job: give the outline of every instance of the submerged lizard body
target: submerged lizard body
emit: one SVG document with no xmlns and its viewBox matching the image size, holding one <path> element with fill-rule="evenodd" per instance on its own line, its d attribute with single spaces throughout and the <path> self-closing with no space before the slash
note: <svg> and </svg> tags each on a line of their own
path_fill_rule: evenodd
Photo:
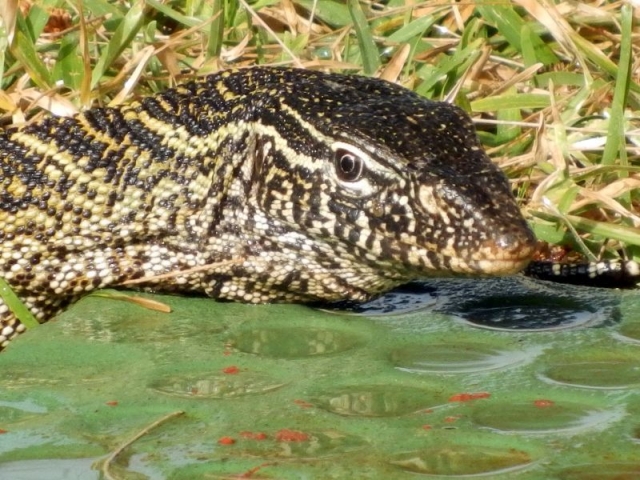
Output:
<svg viewBox="0 0 640 480">
<path fill-rule="evenodd" d="M 256 67 L 213 75 L 118 108 L 94 108 L 71 118 L 49 117 L 26 126 L 0 131 L 0 275 L 41 322 L 87 292 L 145 277 L 139 287 L 171 292 L 199 292 L 213 297 L 246 302 L 364 300 L 417 277 L 446 274 L 511 274 L 525 267 L 534 249 L 534 239 L 512 196 L 506 178 L 479 147 L 471 121 L 461 110 L 449 104 L 428 101 L 401 87 L 376 79 L 299 70 Z M 24 328 L 5 304 L 0 301 L 0 349 Z"/>
</svg>

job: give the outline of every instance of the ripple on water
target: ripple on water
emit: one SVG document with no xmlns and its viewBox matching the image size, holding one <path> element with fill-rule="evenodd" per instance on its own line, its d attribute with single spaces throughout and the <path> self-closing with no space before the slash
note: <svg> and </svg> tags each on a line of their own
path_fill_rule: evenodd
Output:
<svg viewBox="0 0 640 480">
<path fill-rule="evenodd" d="M 373 300 L 364 303 L 344 302 L 337 302 L 333 304 L 320 306 L 322 310 L 336 313 L 373 316 L 400 315 L 430 309 L 436 305 L 438 301 L 434 293 L 436 289 L 422 283 L 414 282 L 399 287 Z"/>
<path fill-rule="evenodd" d="M 622 324 L 619 329 L 617 333 L 614 334 L 614 337 L 620 340 L 637 345 L 640 345 L 640 322 L 636 321 L 627 321 Z"/>
<path fill-rule="evenodd" d="M 472 420 L 476 425 L 503 432 L 538 434 L 575 432 L 594 427 L 606 425 L 622 416 L 621 412 L 615 409 L 603 410 L 591 406 L 575 403 L 556 401 L 545 399 L 533 399 L 527 402 L 495 402 L 488 404 L 477 404 L 472 415 Z"/>
<path fill-rule="evenodd" d="M 525 363 L 534 360 L 541 350 L 537 349 L 520 350 L 502 349 L 481 344 L 455 342 L 426 345 L 410 345 L 392 351 L 390 355 L 390 362 L 399 370 L 412 373 L 442 373 L 447 374 L 470 373 L 495 370 Z"/>
<path fill-rule="evenodd" d="M 536 294 L 526 295 L 502 296 L 497 295 L 466 302 L 460 305 L 448 307 L 448 311 L 474 326 L 487 329 L 509 331 L 547 331 L 581 327 L 600 324 L 608 320 L 608 314 L 606 309 L 588 309 L 579 301 L 569 298 Z"/>
<path fill-rule="evenodd" d="M 47 413 L 48 409 L 47 407 L 41 405 L 35 401 L 31 399 L 27 399 L 19 401 L 8 401 L 0 400 L 0 412 L 4 411 L 6 408 L 6 412 L 13 411 L 18 412 L 39 413 Z M 0 419 L 11 418 L 11 415 L 0 415 Z"/>
<path fill-rule="evenodd" d="M 309 459 L 349 453 L 363 449 L 369 445 L 367 441 L 361 437 L 336 430 L 315 431 L 301 430 L 291 430 L 286 428 L 273 432 L 239 432 L 237 446 L 240 451 L 236 455 L 256 457 L 294 457 Z"/>
<path fill-rule="evenodd" d="M 252 372 L 242 372 L 233 375 L 216 372 L 210 373 L 177 375 L 173 374 L 159 377 L 148 386 L 158 392 L 172 396 L 192 398 L 228 398 L 262 394 L 276 390 L 286 384 L 276 380 L 264 374 Z"/>
<path fill-rule="evenodd" d="M 635 359 L 626 359 L 612 355 L 591 360 L 579 360 L 559 362 L 550 366 L 539 375 L 542 379 L 551 382 L 575 387 L 599 389 L 610 389 L 637 388 L 640 384 L 640 363 Z"/>
<path fill-rule="evenodd" d="M 37 414 L 31 413 L 27 413 L 24 411 L 19 409 L 2 406 L 0 406 L 0 421 L 3 423 L 0 427 L 4 427 L 15 422 L 24 421 L 24 420 L 35 416 Z"/>
<path fill-rule="evenodd" d="M 156 312 L 143 312 L 138 315 L 131 314 L 115 316 L 99 312 L 92 315 L 80 316 L 72 321 L 64 321 L 63 330 L 66 335 L 86 338 L 94 342 L 107 343 L 138 343 L 162 345 L 173 345 L 177 340 L 186 338 L 201 339 L 208 339 L 224 331 L 223 326 L 213 321 L 209 322 L 195 322 L 190 319 L 160 314 Z"/>
<path fill-rule="evenodd" d="M 448 476 L 468 476 L 479 477 L 516 471 L 528 467 L 532 462 L 531 456 L 528 452 L 512 448 L 507 449 L 485 446 L 463 445 L 446 445 L 397 455 L 390 463 L 408 472 L 427 475 Z"/>
<path fill-rule="evenodd" d="M 560 480 L 637 480 L 640 476 L 640 463 L 602 463 L 600 464 L 587 464 L 565 468 L 557 471 L 555 476 Z"/>
<path fill-rule="evenodd" d="M 319 393 L 309 399 L 311 403 L 322 409 L 338 415 L 368 417 L 391 417 L 400 416 L 416 412 L 421 410 L 433 408 L 447 403 L 447 396 L 439 389 L 430 390 L 418 388 L 394 385 L 357 385 L 352 386 L 345 386 L 337 389 Z"/>
<path fill-rule="evenodd" d="M 243 352 L 271 358 L 300 358 L 332 354 L 352 349 L 364 343 L 361 337 L 354 334 L 338 330 L 298 327 L 266 327 L 240 331 L 229 337 L 228 343 L 231 347 Z"/>
</svg>

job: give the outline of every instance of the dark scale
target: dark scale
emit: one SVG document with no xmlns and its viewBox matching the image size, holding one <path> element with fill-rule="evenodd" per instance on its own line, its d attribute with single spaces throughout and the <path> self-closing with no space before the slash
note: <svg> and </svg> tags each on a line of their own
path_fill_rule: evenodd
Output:
<svg viewBox="0 0 640 480">
<path fill-rule="evenodd" d="M 0 132 L 0 272 L 21 299 L 41 297 L 30 309 L 43 322 L 90 290 L 146 277 L 140 288 L 157 291 L 205 293 L 217 298 L 252 303 L 277 302 L 364 301 L 415 278 L 433 275 L 468 274 L 501 275 L 518 272 L 528 263 L 534 248 L 534 237 L 521 215 L 505 177 L 479 147 L 471 121 L 458 107 L 425 99 L 397 85 L 375 79 L 292 69 L 259 67 L 216 74 L 117 108 L 94 108 L 68 119 L 50 117 Z M 2 347 L 25 328 L 0 303 L 0 343 Z M 27 259 L 12 260 L 12 252 L 31 236 L 32 251 Z"/>
<path fill-rule="evenodd" d="M 179 102 L 169 95 L 164 95 L 162 101 L 158 98 L 152 97 L 148 97 L 142 100 L 140 111 L 146 111 L 151 117 L 175 127 L 179 126 L 178 118 L 174 112 L 168 110 L 164 107 L 163 103 L 167 103 L 172 107 L 174 111 L 178 110 L 179 106 Z M 147 133 L 151 134 L 154 132 L 149 132 Z M 144 126 L 142 130 L 144 133 Z"/>
</svg>

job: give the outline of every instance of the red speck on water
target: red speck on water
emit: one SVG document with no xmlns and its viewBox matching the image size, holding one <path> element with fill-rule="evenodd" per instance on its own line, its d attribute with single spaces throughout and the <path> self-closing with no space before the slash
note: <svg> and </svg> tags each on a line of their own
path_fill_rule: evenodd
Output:
<svg viewBox="0 0 640 480">
<path fill-rule="evenodd" d="M 457 421 L 459 417 L 457 416 L 449 416 L 444 418 L 444 422 L 449 423 L 453 423 Z"/>
<path fill-rule="evenodd" d="M 252 478 L 254 474 L 258 472 L 261 469 L 268 466 L 272 465 L 272 463 L 268 462 L 269 463 L 264 463 L 245 472 L 237 477 L 238 478 Z"/>
<path fill-rule="evenodd" d="M 432 426 L 428 424 L 424 424 L 426 425 L 422 425 L 422 429 L 425 430 L 431 430 L 432 428 Z"/>
<path fill-rule="evenodd" d="M 114 400 L 110 401 L 105 402 L 106 405 L 111 406 L 116 406 L 118 405 L 118 401 Z"/>
<path fill-rule="evenodd" d="M 473 393 L 459 393 L 454 395 L 449 398 L 449 402 L 465 402 L 473 400 L 489 398 L 491 394 L 487 392 L 477 392 Z"/>
<path fill-rule="evenodd" d="M 433 410 L 431 409 L 424 409 L 426 410 L 422 410 L 422 413 L 428 414 L 433 413 Z"/>
<path fill-rule="evenodd" d="M 533 403 L 535 407 L 540 408 L 547 408 L 552 406 L 556 403 L 550 400 L 542 399 L 536 399 Z"/>
<path fill-rule="evenodd" d="M 8 431 L 3 429 L 0 429 L 0 434 L 4 434 L 9 432 Z"/>
<path fill-rule="evenodd" d="M 226 367 L 221 371 L 225 374 L 237 374 L 241 371 L 240 370 L 237 366 L 233 365 L 231 366 Z"/>
<path fill-rule="evenodd" d="M 300 399 L 297 399 L 293 401 L 293 403 L 303 408 L 309 408 L 313 407 L 313 404 L 310 403 Z"/>
<path fill-rule="evenodd" d="M 236 440 L 233 438 L 228 436 L 224 436 L 220 438 L 217 443 L 221 445 L 231 445 L 235 444 Z"/>
<path fill-rule="evenodd" d="M 304 432 L 286 429 L 280 429 L 276 434 L 276 440 L 282 442 L 298 442 L 307 441 L 309 438 L 308 434 L 304 433 Z"/>
</svg>

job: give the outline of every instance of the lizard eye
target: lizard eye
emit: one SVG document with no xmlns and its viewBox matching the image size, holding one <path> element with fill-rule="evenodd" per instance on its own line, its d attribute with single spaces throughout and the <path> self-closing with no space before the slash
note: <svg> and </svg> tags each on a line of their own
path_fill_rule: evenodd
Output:
<svg viewBox="0 0 640 480">
<path fill-rule="evenodd" d="M 338 149 L 335 154 L 334 164 L 335 166 L 337 177 L 341 180 L 347 182 L 355 182 L 360 179 L 364 170 L 364 163 L 362 158 L 352 152 L 345 149 Z"/>
</svg>

